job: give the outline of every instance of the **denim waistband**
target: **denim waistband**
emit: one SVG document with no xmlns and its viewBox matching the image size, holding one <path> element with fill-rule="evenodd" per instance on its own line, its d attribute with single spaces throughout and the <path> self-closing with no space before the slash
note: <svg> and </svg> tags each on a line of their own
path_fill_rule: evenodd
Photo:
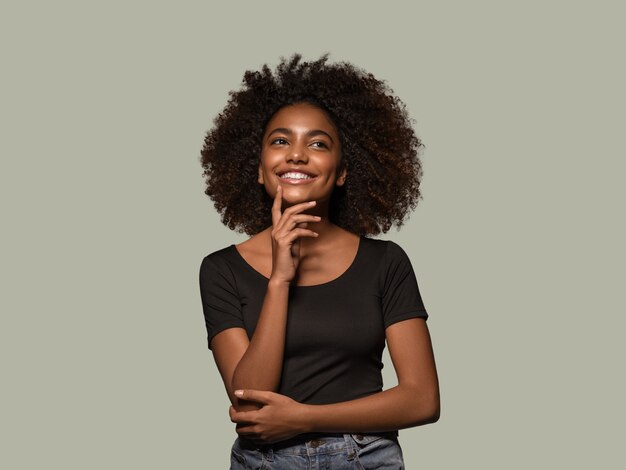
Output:
<svg viewBox="0 0 626 470">
<path fill-rule="evenodd" d="M 240 445 L 245 448 L 264 450 L 270 450 L 268 449 L 278 450 L 290 447 L 304 444 L 311 441 L 317 441 L 322 440 L 325 438 L 342 438 L 347 434 L 351 434 L 356 437 L 357 441 L 363 440 L 369 437 L 381 437 L 391 439 L 396 439 L 398 436 L 398 431 L 387 431 L 389 432 L 351 433 L 309 433 L 301 434 L 292 438 L 274 443 L 268 444 L 254 444 L 253 442 L 242 437 L 239 437 Z"/>
</svg>

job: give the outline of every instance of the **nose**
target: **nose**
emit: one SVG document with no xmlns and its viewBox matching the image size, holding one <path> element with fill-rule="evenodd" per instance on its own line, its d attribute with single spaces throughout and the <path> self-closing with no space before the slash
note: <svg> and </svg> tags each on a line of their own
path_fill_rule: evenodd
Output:
<svg viewBox="0 0 626 470">
<path fill-rule="evenodd" d="M 304 163 L 308 162 L 308 157 L 305 147 L 297 143 L 295 143 L 290 146 L 289 151 L 287 154 L 287 161 L 294 162 L 299 162 Z"/>
</svg>

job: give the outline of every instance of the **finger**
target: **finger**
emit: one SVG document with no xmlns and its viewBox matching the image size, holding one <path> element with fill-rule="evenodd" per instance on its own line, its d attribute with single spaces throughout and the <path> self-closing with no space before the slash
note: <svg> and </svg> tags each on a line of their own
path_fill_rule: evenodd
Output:
<svg viewBox="0 0 626 470">
<path fill-rule="evenodd" d="M 231 413 L 229 413 L 231 422 L 241 424 L 250 424 L 254 422 L 254 415 L 255 411 L 243 411 L 239 412 L 235 410 Z"/>
<path fill-rule="evenodd" d="M 289 207 L 282 212 L 277 222 L 273 223 L 274 230 L 281 230 L 290 218 L 306 210 L 310 209 L 316 205 L 316 201 L 307 201 L 309 202 L 300 203 L 293 206 Z M 312 214 L 302 214 L 309 216 Z"/>
<path fill-rule="evenodd" d="M 320 216 L 308 214 L 295 214 L 289 217 L 288 217 L 284 224 L 288 224 L 293 225 L 304 223 L 309 223 L 307 222 L 313 223 L 318 222 L 322 219 Z"/>
<path fill-rule="evenodd" d="M 249 423 L 245 423 L 247 424 L 236 424 L 236 431 L 239 433 L 251 433 L 252 431 L 253 424 Z"/>
<path fill-rule="evenodd" d="M 300 213 L 304 211 L 312 208 L 316 205 L 316 201 L 307 201 L 305 202 L 299 203 L 292 206 L 288 207 L 282 212 L 281 217 L 283 219 L 294 214 Z"/>
<path fill-rule="evenodd" d="M 296 204 L 285 209 L 284 214 L 289 215 L 301 212 L 315 206 L 316 205 L 316 201 L 314 200 L 312 201 L 308 201 Z"/>
<path fill-rule="evenodd" d="M 296 224 L 295 225 L 293 229 L 292 227 L 292 231 L 294 228 L 307 228 L 309 227 L 309 223 L 307 222 L 300 222 Z M 297 239 L 294 243 L 294 246 L 297 242 L 298 244 L 298 240 Z M 315 230 L 310 230 L 313 232 L 315 232 Z"/>
<path fill-rule="evenodd" d="M 272 216 L 272 225 L 275 226 L 277 225 L 282 215 L 281 211 L 282 205 L 282 187 L 279 183 L 274 199 L 271 212 Z"/>
<path fill-rule="evenodd" d="M 287 234 L 295 228 L 308 228 L 308 224 L 318 222 L 322 219 L 318 216 L 309 215 L 305 214 L 298 214 L 300 215 L 295 215 L 287 219 L 282 223 L 281 222 L 280 227 L 274 230 L 274 239 L 278 239 Z"/>
<path fill-rule="evenodd" d="M 292 244 L 296 242 L 298 238 L 303 237 L 318 237 L 319 235 L 318 233 L 312 230 L 304 228 L 295 228 L 287 234 L 280 238 L 281 243 Z"/>
<path fill-rule="evenodd" d="M 242 436 L 251 437 L 256 437 L 255 433 L 254 432 L 254 425 L 250 424 L 237 424 L 235 429 L 237 433 L 238 434 Z"/>
<path fill-rule="evenodd" d="M 275 394 L 274 392 L 261 390 L 252 390 L 249 389 L 245 390 L 236 390 L 234 393 L 237 397 L 244 400 L 251 401 L 263 404 L 269 404 Z"/>
</svg>

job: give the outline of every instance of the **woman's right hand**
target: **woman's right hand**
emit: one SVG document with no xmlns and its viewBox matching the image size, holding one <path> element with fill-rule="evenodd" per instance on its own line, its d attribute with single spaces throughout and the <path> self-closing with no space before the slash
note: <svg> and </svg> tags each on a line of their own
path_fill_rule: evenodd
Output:
<svg viewBox="0 0 626 470">
<path fill-rule="evenodd" d="M 289 283 L 294 279 L 299 264 L 300 254 L 300 237 L 318 237 L 317 233 L 307 228 L 307 223 L 322 220 L 319 216 L 301 213 L 315 206 L 316 202 L 312 201 L 305 202 L 294 205 L 282 212 L 282 187 L 278 185 L 272 208 L 272 228 L 271 232 L 272 246 L 272 271 L 270 280 Z"/>
</svg>

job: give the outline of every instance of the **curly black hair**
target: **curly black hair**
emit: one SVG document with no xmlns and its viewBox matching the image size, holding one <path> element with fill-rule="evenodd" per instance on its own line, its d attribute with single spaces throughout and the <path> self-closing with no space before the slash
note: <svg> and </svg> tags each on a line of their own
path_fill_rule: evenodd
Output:
<svg viewBox="0 0 626 470">
<path fill-rule="evenodd" d="M 206 183 L 205 194 L 211 198 L 224 224 L 233 230 L 253 235 L 270 226 L 272 201 L 263 185 L 256 183 L 262 138 L 267 124 L 273 115 L 284 106 L 304 102 L 312 104 L 325 111 L 338 130 L 342 152 L 339 171 L 346 165 L 348 173 L 345 184 L 334 188 L 330 201 L 329 221 L 353 233 L 363 235 L 385 233 L 395 224 L 399 228 L 421 197 L 419 187 L 423 171 L 419 156 L 422 142 L 415 134 L 404 104 L 384 82 L 354 65 L 344 62 L 328 64 L 328 53 L 312 62 L 301 61 L 302 55 L 295 53 L 290 59 L 282 58 L 274 73 L 265 63 L 260 71 L 245 71 L 242 89 L 228 93 L 230 98 L 225 108 L 214 120 L 214 127 L 207 132 L 200 158 Z"/>
</svg>

